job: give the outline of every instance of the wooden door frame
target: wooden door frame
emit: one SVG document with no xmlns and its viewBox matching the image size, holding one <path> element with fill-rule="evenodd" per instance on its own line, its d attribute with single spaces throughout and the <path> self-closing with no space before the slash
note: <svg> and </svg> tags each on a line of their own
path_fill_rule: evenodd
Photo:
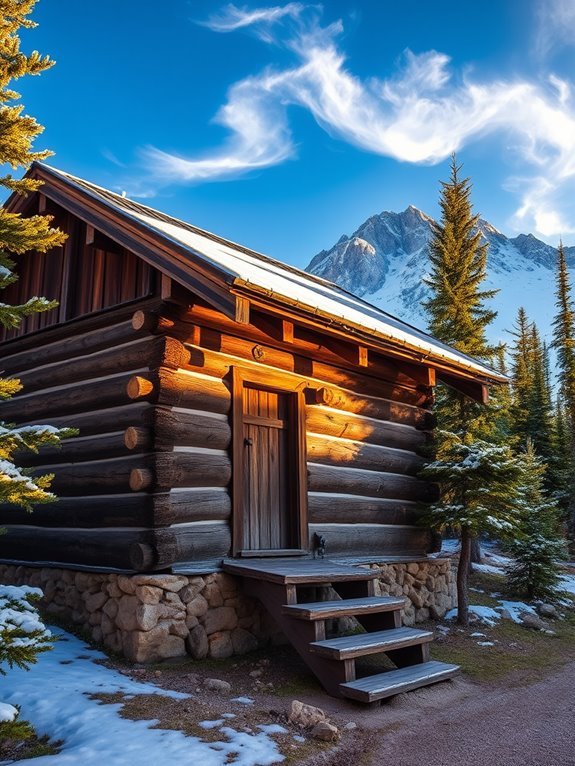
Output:
<svg viewBox="0 0 575 766">
<path fill-rule="evenodd" d="M 243 392 L 245 387 L 254 387 L 290 396 L 289 418 L 290 440 L 296 450 L 289 463 L 294 472 L 295 486 L 292 496 L 298 518 L 294 525 L 296 549 L 303 553 L 309 550 L 308 516 L 307 461 L 305 406 L 305 397 L 302 389 L 296 387 L 300 382 L 287 375 L 267 369 L 251 369 L 231 366 L 232 404 L 232 555 L 238 557 L 243 549 L 244 518 L 243 495 L 244 488 L 243 473 L 244 430 L 243 413 Z M 268 555 L 274 555 L 273 549 Z"/>
</svg>

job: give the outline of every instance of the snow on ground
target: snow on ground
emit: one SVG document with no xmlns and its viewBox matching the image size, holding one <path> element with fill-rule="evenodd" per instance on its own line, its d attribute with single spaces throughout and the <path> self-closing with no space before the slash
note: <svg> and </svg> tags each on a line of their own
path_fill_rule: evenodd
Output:
<svg viewBox="0 0 575 766">
<path fill-rule="evenodd" d="M 473 571 L 476 571 L 489 574 L 503 575 L 505 571 L 498 567 L 487 564 L 482 564 L 472 563 L 472 567 Z"/>
<path fill-rule="evenodd" d="M 520 614 L 525 612 L 536 615 L 537 613 L 534 607 L 523 602 L 517 601 L 509 601 L 500 599 L 495 607 L 479 605 L 469 605 L 469 610 L 470 614 L 475 615 L 479 620 L 492 627 L 501 619 L 503 610 L 507 611 L 514 622 L 521 623 Z M 445 615 L 446 620 L 456 619 L 457 615 L 457 608 L 454 608 Z M 481 634 L 472 634 L 476 636 Z"/>
<path fill-rule="evenodd" d="M 469 605 L 469 613 L 476 616 L 480 620 L 490 626 L 494 626 L 501 618 L 501 614 L 493 608 L 491 607 L 479 605 Z M 457 608 L 455 608 L 446 613 L 445 618 L 447 620 L 451 620 L 457 618 Z"/>
<path fill-rule="evenodd" d="M 71 635 L 56 629 L 59 639 L 52 650 L 40 656 L 37 663 L 28 671 L 12 668 L 2 680 L 2 696 L 6 703 L 21 706 L 21 718 L 30 722 L 39 735 L 47 735 L 53 740 L 64 740 L 59 754 L 19 761 L 19 766 L 118 766 L 156 766 L 160 762 L 187 763 L 195 762 L 204 766 L 267 766 L 284 760 L 270 734 L 277 733 L 277 728 L 263 727 L 255 734 L 240 732 L 218 721 L 216 727 L 221 735 L 221 741 L 209 742 L 171 730 L 150 729 L 155 721 L 133 721 L 119 717 L 121 704 L 103 704 L 88 698 L 88 694 L 121 692 L 127 695 L 155 694 L 185 700 L 189 695 L 163 690 L 151 684 L 133 680 L 94 661 L 105 659 L 105 655 Z"/>
<path fill-rule="evenodd" d="M 560 576 L 560 582 L 558 586 L 558 590 L 565 591 L 574 596 L 575 596 L 575 574 L 565 574 Z"/>
</svg>

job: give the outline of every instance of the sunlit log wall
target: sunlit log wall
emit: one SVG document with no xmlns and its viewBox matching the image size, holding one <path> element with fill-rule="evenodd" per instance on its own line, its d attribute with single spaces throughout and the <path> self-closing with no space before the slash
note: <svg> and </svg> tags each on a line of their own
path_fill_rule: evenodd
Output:
<svg viewBox="0 0 575 766">
<path fill-rule="evenodd" d="M 124 570 L 166 570 L 179 561 L 212 562 L 229 554 L 231 543 L 231 367 L 278 372 L 294 389 L 305 391 L 310 542 L 316 531 L 325 537 L 330 555 L 420 556 L 430 549 L 430 533 L 418 524 L 422 503 L 435 497 L 435 487 L 416 478 L 431 424 L 431 390 L 420 367 L 371 353 L 359 363 L 353 344 L 335 343 L 312 329 L 294 327 L 286 334 L 285 322 L 254 310 L 248 324 L 238 324 L 198 302 L 188 308 L 150 299 L 5 342 L 0 348 L 3 374 L 21 378 L 25 390 L 1 407 L 2 419 L 20 424 L 45 423 L 79 427 L 81 436 L 64 441 L 61 449 L 43 449 L 40 455 L 22 455 L 20 462 L 38 473 L 53 473 L 58 502 L 37 508 L 31 514 L 11 506 L 0 507 L 0 523 L 9 533 L 0 537 L 0 559 Z"/>
</svg>

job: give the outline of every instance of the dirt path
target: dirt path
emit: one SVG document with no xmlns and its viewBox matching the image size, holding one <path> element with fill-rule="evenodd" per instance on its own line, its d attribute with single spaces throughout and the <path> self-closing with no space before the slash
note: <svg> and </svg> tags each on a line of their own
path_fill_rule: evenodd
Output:
<svg viewBox="0 0 575 766">
<path fill-rule="evenodd" d="M 553 676 L 527 687 L 504 689 L 480 687 L 464 682 L 423 690 L 391 703 L 386 712 L 381 708 L 386 723 L 374 736 L 370 743 L 369 766 L 379 766 L 386 763 L 403 766 L 575 766 L 575 663 L 571 663 Z M 361 715 L 363 726 L 376 728 L 374 719 L 368 721 Z"/>
</svg>

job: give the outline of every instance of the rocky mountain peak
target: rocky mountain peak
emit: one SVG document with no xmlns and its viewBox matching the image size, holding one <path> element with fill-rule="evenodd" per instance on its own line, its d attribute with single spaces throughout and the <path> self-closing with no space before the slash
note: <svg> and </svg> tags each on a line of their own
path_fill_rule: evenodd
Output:
<svg viewBox="0 0 575 766">
<path fill-rule="evenodd" d="M 343 235 L 334 246 L 318 253 L 311 261 L 306 270 L 336 283 L 348 290 L 404 320 L 423 328 L 428 324 L 421 305 L 429 293 L 423 279 L 429 268 L 427 249 L 435 221 L 414 206 L 410 204 L 403 212 L 384 211 L 365 220 L 350 237 Z M 553 302 L 554 276 L 556 249 L 528 233 L 509 238 L 486 220 L 479 219 L 478 228 L 488 246 L 488 273 L 485 288 L 498 290 L 493 305 L 499 315 L 492 328 L 493 340 L 509 341 L 507 330 L 513 326 L 518 305 L 524 305 L 531 320 L 537 321 L 544 336 L 549 334 Z M 565 249 L 569 260 L 575 264 L 575 246 Z"/>
</svg>

